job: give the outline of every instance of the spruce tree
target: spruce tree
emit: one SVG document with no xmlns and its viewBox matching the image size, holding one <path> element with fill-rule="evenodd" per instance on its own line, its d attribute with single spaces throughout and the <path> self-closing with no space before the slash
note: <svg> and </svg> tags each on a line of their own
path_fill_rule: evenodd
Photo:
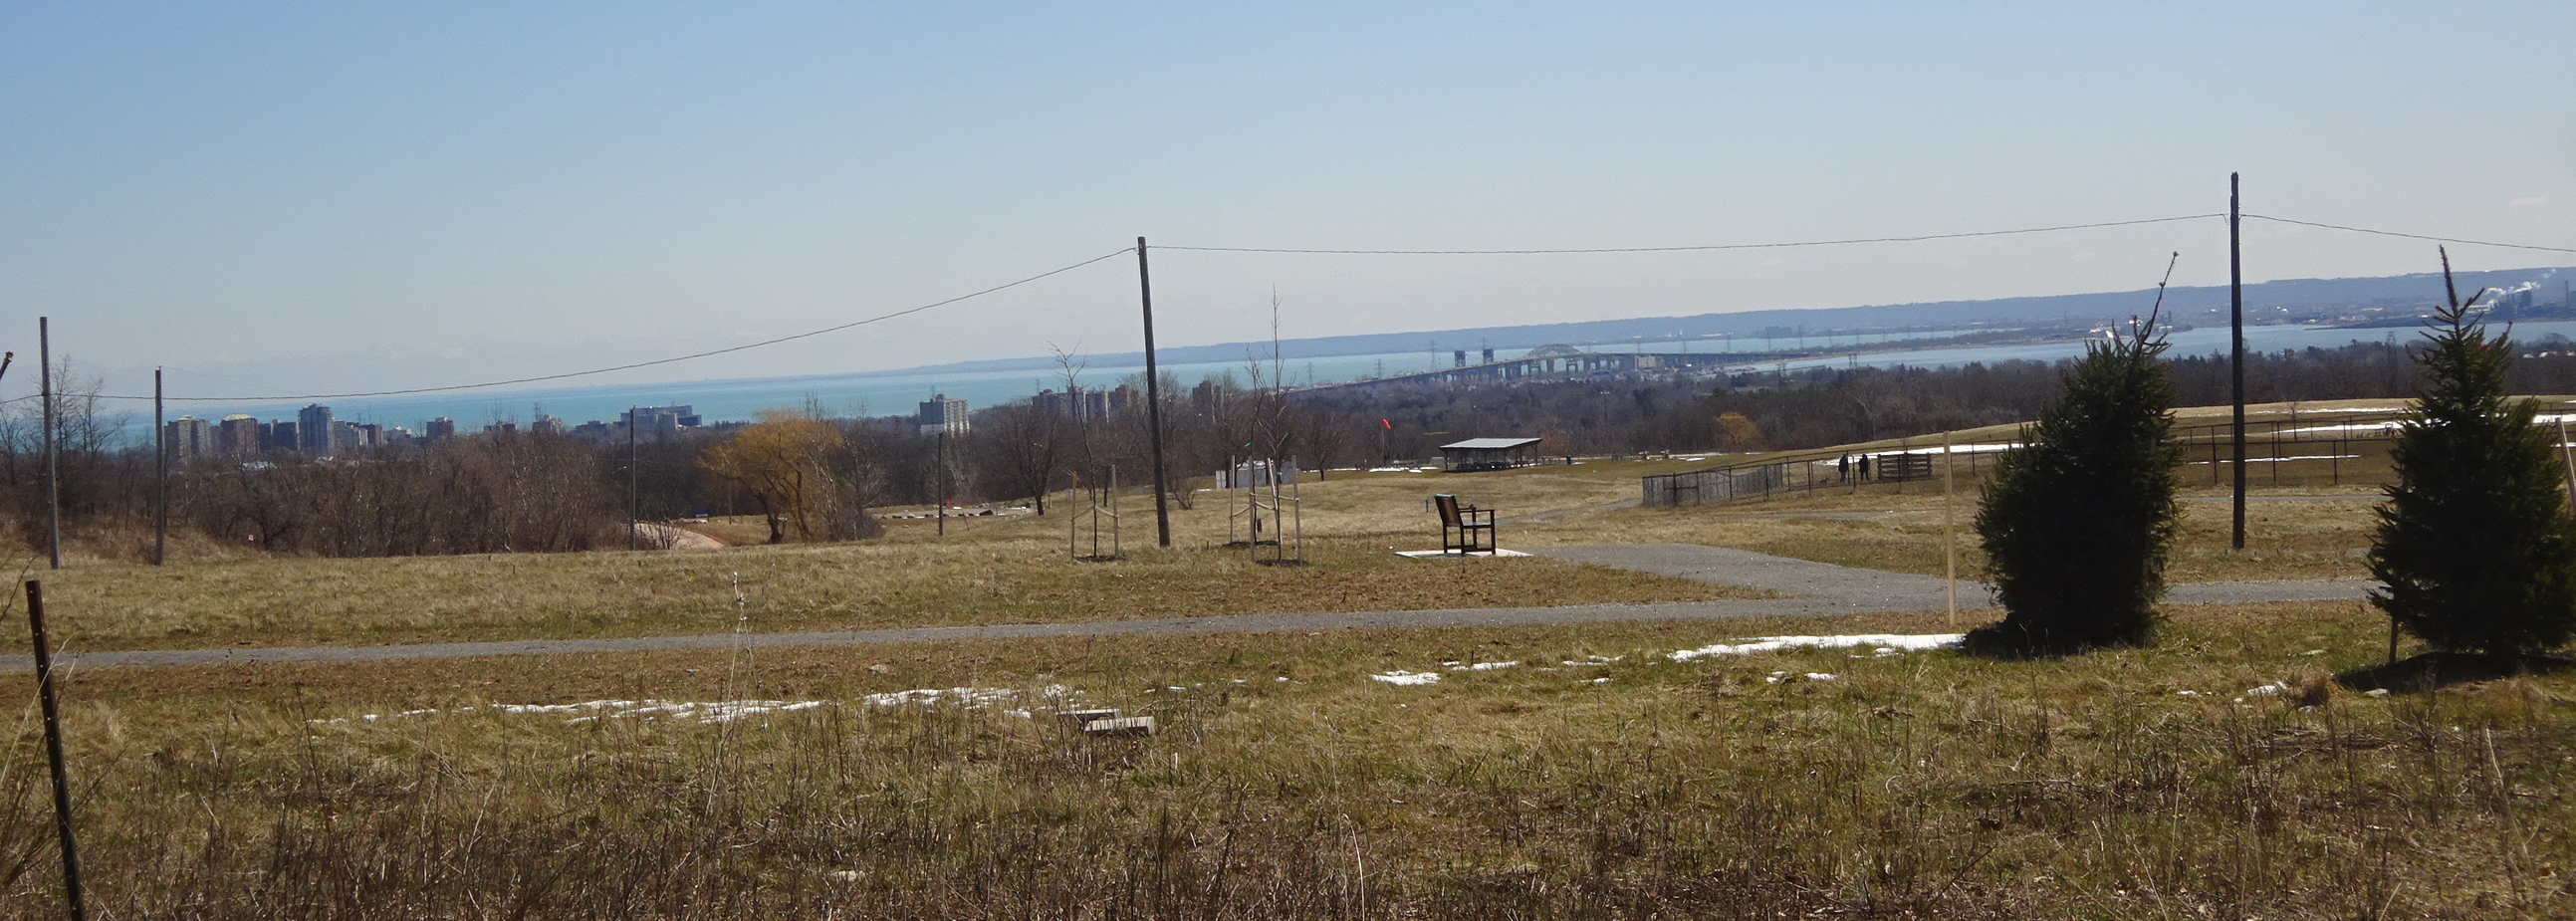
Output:
<svg viewBox="0 0 2576 921">
<path fill-rule="evenodd" d="M 2506 397 L 2505 376 L 2513 347 L 2508 335 L 2489 336 L 2474 310 L 2476 295 L 2464 303 L 2451 288 L 2448 307 L 2437 309 L 2418 359 L 2425 381 L 2391 448 L 2397 482 L 2386 490 L 2368 560 L 2370 572 L 2387 586 L 2371 599 L 2403 629 L 2442 651 L 2512 655 L 2536 652 L 2564 644 L 2576 622 L 2576 520 L 2571 520 L 2551 437 L 2534 424 L 2537 402 Z M 2443 257 L 2446 290 L 2451 284 L 2446 252 Z"/>
<path fill-rule="evenodd" d="M 1973 651 L 2002 655 L 2050 654 L 2148 641 L 2157 621 L 2155 605 L 2164 592 L 2163 568 L 2178 527 L 2178 446 L 2169 443 L 2173 389 L 2158 358 L 2167 346 L 2151 317 L 2128 335 L 2091 344 L 2084 357 L 2064 374 L 2061 397 L 2022 432 L 2024 445 L 2003 455 L 1985 489 L 1975 523 L 2004 620 L 1971 633 L 1967 646 Z"/>
</svg>

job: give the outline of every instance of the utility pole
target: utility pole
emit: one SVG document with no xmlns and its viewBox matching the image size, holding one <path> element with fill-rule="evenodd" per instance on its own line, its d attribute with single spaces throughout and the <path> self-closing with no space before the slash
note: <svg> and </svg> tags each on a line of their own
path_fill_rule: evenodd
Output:
<svg viewBox="0 0 2576 921">
<path fill-rule="evenodd" d="M 1951 432 L 1945 431 L 1943 435 L 1943 490 L 1945 579 L 1947 587 L 1947 625 L 1955 630 L 1957 612 L 1957 591 L 1955 517 L 1953 494 L 1953 482 L 1954 452 Z"/>
<path fill-rule="evenodd" d="M 166 424 L 164 420 L 163 371 L 156 367 L 154 393 L 155 409 L 154 422 L 156 457 L 155 502 L 155 542 L 152 562 L 156 566 L 164 565 L 166 552 L 167 497 L 166 486 L 169 463 L 169 451 L 166 442 Z"/>
<path fill-rule="evenodd" d="M 1155 506 L 1159 547 L 1170 548 L 1171 540 L 1159 394 L 1159 385 L 1154 340 L 1146 237 L 1139 236 L 1136 247 L 1139 264 L 1146 371 L 1146 390 Z"/>
<path fill-rule="evenodd" d="M 2229 224 L 2231 285 L 2232 375 L 2233 414 L 2232 439 L 2234 454 L 2232 548 L 2243 551 L 2246 543 L 2247 478 L 2246 463 L 2246 414 L 2242 282 L 2240 238 L 2241 213 L 2238 190 L 2239 174 L 2231 173 Z"/>
<path fill-rule="evenodd" d="M 942 412 L 943 427 L 935 433 L 934 456 L 937 490 L 935 501 L 938 536 L 945 536 L 945 510 L 947 506 L 949 493 L 946 445 L 948 433 L 944 426 L 946 413 Z"/>
<path fill-rule="evenodd" d="M 47 540 L 50 568 L 61 569 L 56 418 L 56 409 L 51 380 L 49 337 L 49 318 L 40 316 L 40 400 L 42 405 L 43 447 L 45 456 L 44 485 L 47 509 Z"/>
<path fill-rule="evenodd" d="M 640 549 L 640 454 L 638 426 L 639 418 L 638 408 L 631 404 L 627 422 L 630 438 L 630 506 L 629 551 Z"/>
</svg>

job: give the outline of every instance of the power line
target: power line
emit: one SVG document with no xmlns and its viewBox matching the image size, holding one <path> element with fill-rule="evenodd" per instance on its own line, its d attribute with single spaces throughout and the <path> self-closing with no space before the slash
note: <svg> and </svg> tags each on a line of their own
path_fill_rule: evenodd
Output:
<svg viewBox="0 0 2576 921">
<path fill-rule="evenodd" d="M 2171 217 L 2019 229 L 1889 237 L 1809 241 L 1615 248 L 1472 250 L 1381 250 L 1184 246 L 1156 245 L 1155 249 L 1199 251 L 1289 254 L 1378 255 L 1496 255 L 1597 254 L 1763 249 L 1927 241 L 2040 233 L 2185 221 L 2224 217 L 2222 212 Z"/>
<path fill-rule="evenodd" d="M 2282 223 L 2352 232 L 2440 242 L 2565 253 L 2576 253 L 2576 248 L 2542 246 L 2492 242 L 2386 231 L 2274 217 L 2249 213 L 2244 213 L 2243 217 Z"/>
<path fill-rule="evenodd" d="M 751 343 L 667 358 L 588 370 L 479 383 L 355 393 L 222 397 L 167 397 L 172 402 L 212 402 L 243 403 L 362 398 L 446 392 L 551 381 L 675 363 L 769 346 L 822 335 L 913 314 L 1005 290 L 1134 252 L 1131 246 L 1073 264 L 959 296 L 838 325 Z M 143 400 L 152 398 L 101 394 L 100 399 Z"/>
<path fill-rule="evenodd" d="M 2168 217 L 2001 230 L 1829 240 L 1639 247 L 1469 250 L 1397 250 L 1317 249 L 1166 245 L 1151 248 L 1185 251 L 1325 255 L 1565 255 L 1748 250 L 1916 242 L 2032 234 L 2178 222 L 2224 217 L 2223 212 Z M 1135 248 L 1123 248 L 1106 254 L 971 293 L 842 324 L 751 343 L 666 358 L 586 370 L 476 383 L 352 393 L 209 397 L 166 397 L 173 402 L 253 403 L 366 398 L 449 392 L 555 381 L 675 363 L 765 347 L 836 332 L 938 308 L 1036 281 L 1134 252 Z M 2430 241 L 2576 254 L 2576 248 L 2503 243 L 2376 230 L 2246 213 L 2242 217 L 2327 229 Z M 99 400 L 148 400 L 146 396 L 96 395 Z M 4 405 L 33 397 L 0 400 Z"/>
</svg>

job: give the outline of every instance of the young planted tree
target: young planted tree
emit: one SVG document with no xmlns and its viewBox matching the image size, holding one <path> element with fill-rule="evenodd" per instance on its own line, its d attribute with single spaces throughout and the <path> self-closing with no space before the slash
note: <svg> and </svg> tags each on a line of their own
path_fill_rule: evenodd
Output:
<svg viewBox="0 0 2576 921">
<path fill-rule="evenodd" d="M 2157 622 L 2156 603 L 2164 593 L 2163 568 L 2178 528 L 2177 477 L 2178 447 L 2168 442 L 2174 393 L 2158 358 L 2167 346 L 2151 315 L 2128 335 L 2088 346 L 2086 355 L 2063 375 L 2063 393 L 2023 432 L 2024 446 L 2005 453 L 1988 483 L 1975 522 L 2005 619 L 1971 633 L 1968 648 L 1995 655 L 2052 654 L 2147 642 Z"/>
<path fill-rule="evenodd" d="M 2380 509 L 2368 568 L 2386 587 L 2371 598 L 2399 627 L 2443 651 L 2497 654 L 2531 653 L 2562 645 L 2576 626 L 2576 520 L 2571 520 L 2550 435 L 2534 424 L 2537 402 L 2506 397 L 2505 376 L 2512 349 L 2508 336 L 2489 336 L 2473 312 L 2478 296 L 2462 301 L 2453 289 L 2447 307 L 2438 309 L 2417 359 L 2424 377 L 2414 410 L 2390 450 L 2397 477 Z M 2443 259 L 2447 289 L 2450 275 L 2446 252 Z"/>
</svg>

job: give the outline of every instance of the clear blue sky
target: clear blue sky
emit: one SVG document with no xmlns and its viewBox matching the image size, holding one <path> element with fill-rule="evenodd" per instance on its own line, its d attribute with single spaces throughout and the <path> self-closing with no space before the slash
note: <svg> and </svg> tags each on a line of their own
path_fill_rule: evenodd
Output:
<svg viewBox="0 0 2576 921">
<path fill-rule="evenodd" d="M 1264 10 L 1241 4 L 8 4 L 0 27 L 0 346 L 33 356 L 35 316 L 53 316 L 58 348 L 129 393 L 165 364 L 176 390 L 289 393 L 445 383 L 618 363 L 795 332 L 951 296 L 1152 239 L 1158 244 L 1384 248 L 1603 247 L 1825 239 L 2122 220 L 2224 210 L 2227 172 L 2246 173 L 2248 211 L 2413 232 L 2576 247 L 2576 3 L 2085 4 L 1299 4 Z M 1274 285 L 1290 337 L 1522 322 L 2130 289 L 2151 286 L 2171 249 L 2183 251 L 2180 284 L 2224 282 L 2224 226 L 2209 222 L 1953 243 L 1692 255 L 1396 258 L 1156 253 L 1157 311 L 1166 345 L 1266 338 Z M 971 358 L 1136 348 L 1133 262 L 1115 260 L 985 300 L 773 349 L 601 380 L 687 379 L 879 369 Z M 2248 280 L 2430 271 L 2432 244 L 2250 224 Z M 2575 256 L 2453 247 L 2463 268 L 2568 264 Z"/>
</svg>

